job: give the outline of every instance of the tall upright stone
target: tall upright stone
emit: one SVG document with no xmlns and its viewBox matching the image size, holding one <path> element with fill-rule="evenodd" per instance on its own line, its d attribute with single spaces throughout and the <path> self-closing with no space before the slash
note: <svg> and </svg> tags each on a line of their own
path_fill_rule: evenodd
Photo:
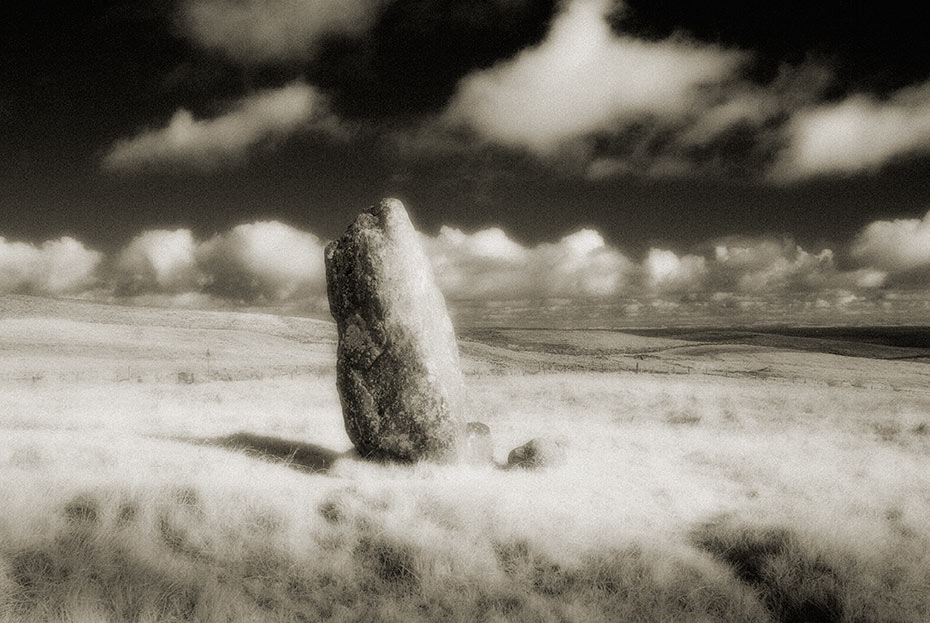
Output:
<svg viewBox="0 0 930 623">
<path fill-rule="evenodd" d="M 348 437 L 363 457 L 408 461 L 446 458 L 456 451 L 463 431 L 463 384 L 454 332 L 446 307 L 416 233 L 401 201 L 387 198 L 360 215 L 341 238 L 326 246 L 326 273 L 329 304 L 338 330 L 337 383 Z"/>
</svg>

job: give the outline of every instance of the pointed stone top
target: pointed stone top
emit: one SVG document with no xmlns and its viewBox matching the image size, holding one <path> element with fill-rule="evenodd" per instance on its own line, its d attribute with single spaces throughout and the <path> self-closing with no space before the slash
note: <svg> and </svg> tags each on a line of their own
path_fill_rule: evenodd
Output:
<svg viewBox="0 0 930 623">
<path fill-rule="evenodd" d="M 326 257 L 330 258 L 340 245 L 348 246 L 364 232 L 379 232 L 394 237 L 399 235 L 403 239 L 414 236 L 415 232 L 404 205 L 398 198 L 385 198 L 378 203 L 370 206 L 364 212 L 360 213 L 346 231 L 341 238 L 333 240 L 326 246 L 325 253 Z"/>
<path fill-rule="evenodd" d="M 403 211 L 406 215 L 406 209 L 401 200 L 394 198 L 384 198 L 379 203 L 368 208 L 367 212 L 376 215 L 386 212 L 391 212 L 397 210 Z"/>
</svg>

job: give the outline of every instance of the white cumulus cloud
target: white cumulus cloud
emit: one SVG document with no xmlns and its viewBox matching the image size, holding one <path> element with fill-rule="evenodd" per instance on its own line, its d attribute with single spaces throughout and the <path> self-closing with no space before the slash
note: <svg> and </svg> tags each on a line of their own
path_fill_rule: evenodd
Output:
<svg viewBox="0 0 930 623">
<path fill-rule="evenodd" d="M 169 293 L 186 292 L 198 286 L 198 273 L 195 256 L 197 245 L 191 231 L 186 229 L 172 230 L 151 230 L 143 232 L 133 238 L 119 253 L 116 262 L 117 286 L 118 290 L 126 293 L 153 292 Z"/>
<path fill-rule="evenodd" d="M 627 284 L 633 265 L 621 252 L 607 244 L 597 231 L 583 229 L 564 237 L 557 242 L 525 247 L 496 227 L 469 234 L 445 225 L 435 237 L 422 237 L 440 287 L 446 296 L 454 300 L 502 300 L 560 298 L 585 298 L 615 295 Z"/>
<path fill-rule="evenodd" d="M 651 289 L 657 291 L 689 291 L 697 289 L 701 286 L 706 276 L 707 270 L 706 262 L 704 257 L 690 254 L 681 256 L 670 250 L 651 248 L 644 260 L 642 267 L 645 274 L 646 285 Z"/>
<path fill-rule="evenodd" d="M 380 0 L 187 0 L 181 7 L 181 26 L 185 33 L 199 45 L 222 52 L 234 60 L 248 64 L 261 62 L 305 59 L 312 56 L 321 38 L 330 33 L 349 34 L 361 33 L 369 28 L 381 4 Z"/>
<path fill-rule="evenodd" d="M 148 230 L 137 235 L 116 254 L 114 264 L 114 286 L 118 295 L 137 297 L 167 295 L 183 302 L 183 295 L 197 294 L 242 303 L 277 303 L 325 298 L 325 276 L 323 262 L 323 241 L 313 234 L 276 221 L 261 221 L 240 225 L 204 240 L 197 240 L 189 230 Z"/>
<path fill-rule="evenodd" d="M 422 236 L 421 238 L 440 287 L 446 296 L 453 298 L 480 299 L 499 298 L 515 292 L 524 292 L 527 286 L 526 281 L 527 249 L 511 239 L 500 228 L 488 228 L 468 235 L 459 229 L 443 226 L 436 237 Z"/>
<path fill-rule="evenodd" d="M 834 286 L 836 281 L 841 278 L 836 267 L 833 250 L 823 249 L 816 253 L 809 252 L 790 240 L 784 239 L 745 237 L 729 237 L 715 242 L 713 247 L 712 280 L 718 289 L 747 293 L 762 293 L 776 291 L 813 291 Z"/>
<path fill-rule="evenodd" d="M 317 236 L 276 221 L 266 221 L 240 225 L 201 244 L 197 251 L 198 266 L 206 275 L 205 289 L 209 292 L 226 298 L 250 301 L 283 301 L 323 295 L 325 291 L 325 276 L 323 254 L 324 244 Z"/>
<path fill-rule="evenodd" d="M 550 292 L 552 296 L 576 297 L 613 295 L 619 292 L 627 280 L 632 264 L 621 252 L 607 244 L 599 232 L 589 229 L 583 229 L 566 236 L 556 243 L 543 244 L 537 248 L 540 290 Z"/>
<path fill-rule="evenodd" d="M 851 255 L 858 260 L 875 269 L 888 272 L 910 271 L 930 268 L 930 211 L 921 219 L 914 218 L 908 219 L 880 220 L 867 225 L 854 239 L 851 249 Z"/>
<path fill-rule="evenodd" d="M 39 245 L 7 240 L 0 236 L 0 293 L 18 293 L 58 295 L 79 293 L 94 285 L 96 278 L 96 270 L 102 259 L 102 254 L 88 248 L 82 243 L 70 237 L 47 241 Z"/>
<path fill-rule="evenodd" d="M 460 83 L 445 115 L 450 122 L 468 125 L 490 140 L 510 146 L 523 147 L 544 155 L 558 150 L 576 139 L 644 118 L 680 118 L 693 113 L 700 87 L 721 83 L 730 78 L 743 57 L 737 53 L 678 40 L 652 42 L 614 34 L 603 17 L 608 3 L 603 0 L 573 0 L 567 3 L 541 44 L 491 68 L 468 75 Z"/>
<path fill-rule="evenodd" d="M 776 176 L 789 180 L 828 174 L 849 174 L 877 169 L 899 157 L 916 154 L 930 153 L 930 82 L 925 84 L 900 90 L 885 100 L 862 94 L 852 96 L 842 101 L 802 109 L 794 113 L 786 130 L 788 144 L 774 170 Z"/>
<path fill-rule="evenodd" d="M 249 149 L 269 140 L 284 137 L 303 128 L 313 127 L 330 131 L 335 127 L 335 123 L 324 100 L 315 88 L 301 82 L 295 82 L 280 88 L 262 91 L 242 98 L 223 114 L 211 119 L 197 119 L 186 109 L 177 110 L 166 127 L 146 130 L 134 137 L 118 140 L 106 155 L 103 162 L 105 168 L 112 170 L 131 170 L 170 163 L 179 163 L 203 169 L 210 169 L 239 162 L 245 157 Z"/>
</svg>

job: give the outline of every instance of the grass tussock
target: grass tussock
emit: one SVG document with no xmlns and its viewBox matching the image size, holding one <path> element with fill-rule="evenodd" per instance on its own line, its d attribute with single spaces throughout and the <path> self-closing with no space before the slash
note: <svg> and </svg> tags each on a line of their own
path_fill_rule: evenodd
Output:
<svg viewBox="0 0 930 623">
<path fill-rule="evenodd" d="M 923 621 L 930 610 L 930 548 L 900 509 L 890 509 L 882 519 L 887 529 L 885 547 L 872 551 L 780 526 L 768 527 L 725 519 L 696 525 L 681 544 L 629 542 L 562 555 L 537 536 L 504 529 L 499 518 L 473 516 L 423 491 L 408 494 L 346 486 L 333 489 L 319 500 L 306 523 L 296 526 L 276 508 L 253 505 L 236 510 L 192 485 L 164 487 L 151 495 L 105 490 L 78 493 L 57 508 L 55 520 L 25 545 L 0 540 L 0 618 L 4 623 L 43 621 L 502 621 L 649 621 L 844 622 Z M 294 538 L 307 530 L 311 539 Z"/>
<path fill-rule="evenodd" d="M 926 621 L 930 610 L 930 551 L 925 543 L 908 537 L 891 539 L 884 547 L 869 550 L 839 545 L 830 540 L 780 526 L 754 526 L 723 520 L 703 524 L 692 532 L 693 544 L 729 568 L 734 578 L 754 591 L 775 622 L 805 621 L 824 623 L 857 622 L 864 623 Z M 892 524 L 901 517 L 892 511 L 889 520 Z"/>
</svg>

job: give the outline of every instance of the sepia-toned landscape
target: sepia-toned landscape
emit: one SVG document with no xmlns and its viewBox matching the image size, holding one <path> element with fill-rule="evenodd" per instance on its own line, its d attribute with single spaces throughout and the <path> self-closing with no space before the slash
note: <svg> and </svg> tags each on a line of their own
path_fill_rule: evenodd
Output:
<svg viewBox="0 0 930 623">
<path fill-rule="evenodd" d="M 272 315 L 145 308 L 10 295 L 0 298 L 0 616 L 4 623 L 35 621 L 845 621 L 925 621 L 930 613 L 930 478 L 925 466 L 930 446 L 930 370 L 925 332 L 901 329 L 886 332 L 805 330 L 591 331 L 463 328 L 457 333 L 467 389 L 467 417 L 491 427 L 497 465 L 371 463 L 355 456 L 345 432 L 334 378 L 336 329 L 326 321 Z M 540 434 L 564 440 L 568 451 L 565 463 L 537 471 L 504 469 L 508 450 Z"/>
<path fill-rule="evenodd" d="M 910 3 L 648 0 L 42 0 L 0 3 L 0 623 L 929 623 L 930 615 L 930 25 Z"/>
</svg>

